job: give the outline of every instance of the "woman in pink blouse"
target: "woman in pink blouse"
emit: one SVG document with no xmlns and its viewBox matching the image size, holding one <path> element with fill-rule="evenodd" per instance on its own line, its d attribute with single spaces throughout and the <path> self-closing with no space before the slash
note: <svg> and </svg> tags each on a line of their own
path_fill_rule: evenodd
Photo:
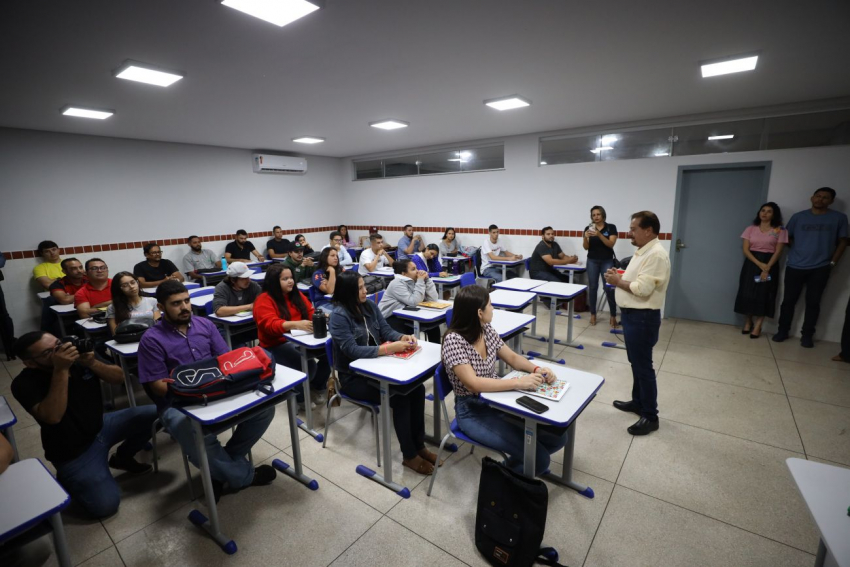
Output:
<svg viewBox="0 0 850 567">
<path fill-rule="evenodd" d="M 788 242 L 788 233 L 782 226 L 782 217 L 780 209 L 776 203 L 768 202 L 761 207 L 752 225 L 748 226 L 741 236 L 743 240 L 743 253 L 745 258 L 741 273 L 734 311 L 746 316 L 746 321 L 741 334 L 749 334 L 751 339 L 760 338 L 764 317 L 774 318 L 779 276 L 778 262 L 784 247 Z"/>
</svg>

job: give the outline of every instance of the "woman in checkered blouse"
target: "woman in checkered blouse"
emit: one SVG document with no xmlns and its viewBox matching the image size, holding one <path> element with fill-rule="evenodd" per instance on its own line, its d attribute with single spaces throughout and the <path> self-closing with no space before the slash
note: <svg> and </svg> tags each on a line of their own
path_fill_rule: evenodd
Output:
<svg viewBox="0 0 850 567">
<path fill-rule="evenodd" d="M 455 301 L 451 324 L 443 340 L 442 360 L 455 394 L 455 409 L 458 425 L 464 433 L 481 444 L 506 453 L 509 457 L 506 465 L 518 472 L 523 472 L 524 431 L 522 421 L 491 407 L 478 397 L 479 393 L 535 388 L 544 381 L 550 384 L 556 377 L 549 368 L 535 366 L 533 362 L 514 352 L 505 344 L 491 325 L 493 310 L 487 290 L 480 286 L 472 285 L 461 289 Z M 567 438 L 567 429 L 549 426 L 538 426 L 536 468 L 537 475 L 549 468 L 550 455 L 564 448 Z M 516 370 L 530 372 L 517 380 L 501 381 L 496 371 L 497 357 Z"/>
</svg>

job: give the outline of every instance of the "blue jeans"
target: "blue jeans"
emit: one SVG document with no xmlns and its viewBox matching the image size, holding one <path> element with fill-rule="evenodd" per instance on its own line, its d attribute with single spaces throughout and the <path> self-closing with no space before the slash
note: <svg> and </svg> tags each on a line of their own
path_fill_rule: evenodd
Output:
<svg viewBox="0 0 850 567">
<path fill-rule="evenodd" d="M 628 358 L 632 366 L 633 380 L 632 399 L 639 407 L 641 416 L 653 420 L 657 419 L 658 412 L 657 405 L 657 395 L 656 374 L 653 368 L 652 350 L 658 339 L 661 321 L 660 310 L 640 309 L 627 309 L 623 308 L 621 318 Z"/>
<path fill-rule="evenodd" d="M 254 469 L 247 459 L 248 453 L 265 432 L 276 414 L 274 405 L 237 425 L 234 433 L 226 445 L 222 446 L 215 435 L 207 434 L 204 439 L 211 477 L 237 490 L 250 485 L 254 475 Z M 188 458 L 195 466 L 199 468 L 199 454 L 196 447 L 194 433 L 191 419 L 177 409 L 168 408 L 160 416 L 165 429 L 172 435 Z"/>
<path fill-rule="evenodd" d="M 506 466 L 519 473 L 523 473 L 525 435 L 523 422 L 516 418 L 489 406 L 486 402 L 475 396 L 462 396 L 456 398 L 455 409 L 458 426 L 466 435 L 487 447 L 506 453 L 509 457 Z M 549 468 L 550 456 L 563 448 L 567 441 L 567 429 L 542 425 L 537 426 L 535 474 L 538 475 Z"/>
<path fill-rule="evenodd" d="M 600 260 L 594 259 L 587 259 L 588 299 L 591 314 L 595 315 L 597 311 L 598 288 L 600 279 L 601 278 L 604 286 L 604 273 L 613 267 L 613 259 Z M 612 317 L 616 317 L 617 312 L 617 308 L 613 289 L 604 288 L 607 298 L 609 306 L 609 310 Z"/>
<path fill-rule="evenodd" d="M 118 511 L 120 500 L 120 490 L 110 471 L 108 464 L 108 455 L 112 446 L 119 442 L 123 441 L 115 453 L 122 458 L 131 458 L 145 446 L 150 439 L 151 428 L 156 416 L 156 406 L 147 405 L 108 413 L 103 415 L 103 426 L 94 441 L 84 453 L 73 460 L 63 463 L 55 463 L 58 480 L 76 502 L 82 506 L 88 513 L 97 518 L 109 517 Z"/>
<path fill-rule="evenodd" d="M 502 266 L 490 266 L 481 273 L 482 277 L 487 278 L 493 279 L 497 282 L 503 282 L 502 273 Z M 508 268 L 506 273 L 508 279 L 518 277 L 518 273 L 513 269 Z"/>
</svg>

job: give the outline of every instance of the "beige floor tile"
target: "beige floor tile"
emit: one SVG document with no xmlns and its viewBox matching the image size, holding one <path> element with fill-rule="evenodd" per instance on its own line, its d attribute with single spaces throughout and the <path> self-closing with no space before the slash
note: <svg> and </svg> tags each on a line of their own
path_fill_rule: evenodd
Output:
<svg viewBox="0 0 850 567">
<path fill-rule="evenodd" d="M 786 396 L 779 394 L 746 388 L 661 371 L 658 376 L 658 402 L 661 417 L 705 429 L 802 453 L 803 447 Z"/>
<path fill-rule="evenodd" d="M 223 531 L 236 542 L 239 551 L 233 556 L 226 556 L 204 530 L 193 525 L 187 519 L 188 512 L 195 507 L 205 512 L 205 506 L 198 503 L 183 506 L 173 513 L 118 543 L 118 549 L 127 565 L 199 565 L 284 565 L 324 566 L 329 564 L 369 529 L 380 517 L 379 513 L 319 476 L 308 468 L 304 473 L 319 480 L 320 490 L 312 491 L 281 473 L 270 486 L 246 489 L 235 495 L 224 496 L 217 507 Z M 279 453 L 274 456 L 288 459 Z"/>
<path fill-rule="evenodd" d="M 774 355 L 777 360 L 784 360 L 812 365 L 827 367 L 846 372 L 850 372 L 850 364 L 843 362 L 835 362 L 830 359 L 841 351 L 839 343 L 816 340 L 814 348 L 809 349 L 801 347 L 799 337 L 791 337 L 782 343 L 770 342 L 770 346 Z"/>
<path fill-rule="evenodd" d="M 661 429 L 649 436 L 635 438 L 623 467 L 618 484 L 808 552 L 815 553 L 817 545 L 817 531 L 784 463 L 788 457 L 800 457 L 796 453 L 672 422 L 663 422 Z"/>
<path fill-rule="evenodd" d="M 71 558 L 71 564 L 77 565 L 97 555 L 108 548 L 113 546 L 113 542 L 100 522 L 77 516 L 78 513 L 72 504 L 68 513 L 63 513 L 63 524 Z"/>
<path fill-rule="evenodd" d="M 779 393 L 785 393 L 774 361 L 764 357 L 743 354 L 671 342 L 663 361 L 660 370 L 735 385 Z"/>
<path fill-rule="evenodd" d="M 777 362 L 782 380 L 789 396 L 843 406 L 850 407 L 850 373 L 837 368 L 831 368 L 802 363 L 783 360 L 778 360 Z"/>
<path fill-rule="evenodd" d="M 277 406 L 275 418 L 263 436 L 263 439 L 279 450 L 283 450 L 291 446 L 291 438 L 286 404 L 282 403 Z M 322 433 L 324 429 L 327 415 L 325 405 L 318 405 L 312 412 L 314 422 L 313 427 L 317 432 Z M 334 418 L 344 416 L 357 408 L 351 404 L 343 402 L 341 406 L 333 408 Z M 301 443 L 315 442 L 311 436 L 303 430 L 299 430 L 299 439 Z M 297 417 L 303 421 L 307 421 L 303 410 L 297 413 Z"/>
<path fill-rule="evenodd" d="M 5 397 L 9 406 L 15 415 L 17 422 L 14 427 L 17 429 L 26 427 L 37 424 L 35 418 L 21 406 L 11 393 L 10 391 Z"/>
<path fill-rule="evenodd" d="M 743 567 L 807 567 L 813 564 L 814 557 L 809 554 L 723 523 L 617 485 L 584 566 L 586 567 L 619 567 L 625 565 L 640 567 L 670 566 L 713 567 L 720 565 Z"/>
<path fill-rule="evenodd" d="M 452 567 L 461 567 L 465 564 L 398 523 L 384 516 L 365 534 L 332 563 L 331 567 L 371 567 L 377 565 L 401 565 L 413 567 L 419 566 L 423 567 L 437 565 Z"/>
<path fill-rule="evenodd" d="M 112 546 L 81 564 L 80 567 L 124 567 L 124 563 L 121 558 L 116 547 Z"/>
<path fill-rule="evenodd" d="M 410 499 L 400 503 L 389 512 L 388 516 L 469 565 L 487 565 L 474 546 L 474 533 L 478 485 L 483 455 L 496 456 L 478 447 L 471 456 L 467 449 L 451 458 L 439 473 L 431 497 L 426 496 L 427 483 L 422 483 L 413 491 Z M 574 475 L 576 481 L 590 485 L 595 491 L 595 499 L 584 498 L 572 490 L 548 482 L 549 500 L 546 533 L 543 544 L 559 548 L 562 563 L 570 565 L 580 564 L 589 547 L 614 484 L 577 471 Z M 554 465 L 553 472 L 560 473 L 560 465 Z"/>
<path fill-rule="evenodd" d="M 631 396 L 632 384 L 632 372 L 630 364 L 611 361 L 604 359 L 582 356 L 571 351 L 564 353 L 565 365 L 571 368 L 600 375 L 605 381 L 597 394 L 596 401 L 609 404 L 616 400 L 629 400 Z"/>
<path fill-rule="evenodd" d="M 795 398 L 790 398 L 792 410 L 807 454 L 844 464 L 850 466 L 850 408 L 837 406 Z"/>
<path fill-rule="evenodd" d="M 757 339 L 752 339 L 747 335 L 742 335 L 740 327 L 718 324 L 681 320 L 677 324 L 671 338 L 671 342 L 702 346 L 709 346 L 716 349 L 750 355 L 768 357 L 773 357 L 766 335 Z"/>
</svg>

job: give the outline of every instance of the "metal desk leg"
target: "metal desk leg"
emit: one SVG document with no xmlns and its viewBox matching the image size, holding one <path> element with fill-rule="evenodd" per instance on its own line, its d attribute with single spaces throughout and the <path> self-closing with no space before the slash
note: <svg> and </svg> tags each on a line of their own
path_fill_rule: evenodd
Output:
<svg viewBox="0 0 850 567">
<path fill-rule="evenodd" d="M 529 478 L 535 478 L 536 449 L 537 422 L 531 418 L 525 417 L 525 436 L 523 474 Z"/>
<path fill-rule="evenodd" d="M 363 465 L 359 465 L 355 468 L 357 473 L 392 490 L 396 493 L 404 498 L 410 498 L 410 490 L 392 481 L 391 444 L 391 413 L 389 385 L 385 382 L 380 382 L 380 386 L 381 406 L 379 418 L 380 423 L 384 458 L 384 475 L 379 474 Z"/>
<path fill-rule="evenodd" d="M 307 347 L 299 345 L 301 353 L 302 371 L 308 376 L 308 380 L 304 381 L 303 387 L 305 402 L 305 412 L 306 424 L 299 419 L 297 422 L 297 427 L 302 429 L 314 438 L 317 442 L 322 442 L 324 438 L 322 434 L 315 431 L 313 427 L 313 420 L 311 404 L 311 390 L 309 376 L 309 367 Z"/>
<path fill-rule="evenodd" d="M 543 342 L 548 340 L 548 338 L 537 334 L 537 320 L 538 304 L 539 296 L 535 296 L 535 297 L 532 301 L 532 314 L 534 318 L 531 325 L 531 334 L 525 336 L 539 340 Z M 560 342 L 560 340 L 556 339 L 555 342 Z"/>
<path fill-rule="evenodd" d="M 61 513 L 57 512 L 49 517 L 48 521 L 51 525 L 53 533 L 54 546 L 56 551 L 57 559 L 61 567 L 71 567 L 70 557 L 61 517 Z"/>
<path fill-rule="evenodd" d="M 553 297 L 549 297 L 550 305 L 549 331 L 547 355 L 535 352 L 529 351 L 529 355 L 535 357 L 555 362 L 559 364 L 565 364 L 565 359 L 554 359 L 554 346 L 555 342 L 559 342 L 555 337 L 555 324 L 556 318 L 555 313 L 557 298 Z"/>
<path fill-rule="evenodd" d="M 196 509 L 190 512 L 188 518 L 192 523 L 205 529 L 226 553 L 232 554 L 237 551 L 236 543 L 221 533 L 214 494 L 202 427 L 198 421 L 192 420 L 194 439 L 199 458 L 199 464 L 208 512 L 209 519 Z"/>
<path fill-rule="evenodd" d="M 579 349 L 583 349 L 583 345 L 574 343 L 572 337 L 573 331 L 573 327 L 574 303 L 572 298 L 568 302 L 568 325 L 566 346 L 567 346 Z"/>
<path fill-rule="evenodd" d="M 610 341 L 604 341 L 601 346 L 611 348 L 622 350 L 627 350 L 626 346 L 618 342 Z M 611 329 L 610 332 L 612 334 L 619 335 L 623 335 L 622 329 Z"/>
<path fill-rule="evenodd" d="M 123 355 L 119 354 L 118 355 L 119 364 L 123 372 L 124 376 L 125 387 L 127 392 L 128 399 L 129 405 L 132 408 L 136 407 L 136 402 L 134 394 L 134 390 L 131 378 L 125 364 L 125 360 Z"/>
<path fill-rule="evenodd" d="M 502 264 L 502 281 L 505 281 L 507 278 L 507 266 L 506 264 Z"/>
<path fill-rule="evenodd" d="M 225 340 L 229 350 L 233 349 L 232 345 L 231 336 L 230 325 L 225 324 L 224 326 L 225 332 Z"/>
<path fill-rule="evenodd" d="M 13 430 L 13 426 L 11 426 L 1 432 L 0 433 L 4 435 L 13 449 L 13 462 L 17 462 L 20 460 Z"/>
<path fill-rule="evenodd" d="M 420 325 L 419 321 L 414 319 L 413 322 L 413 335 L 416 339 L 418 342 L 420 335 Z"/>
<path fill-rule="evenodd" d="M 287 397 L 287 410 L 289 422 L 291 439 L 291 446 L 294 464 L 294 470 L 286 463 L 279 459 L 274 459 L 272 463 L 275 469 L 280 471 L 305 485 L 312 490 L 318 490 L 319 486 L 317 481 L 306 476 L 303 471 L 300 448 L 296 424 L 296 407 L 297 401 L 294 392 Z"/>
<path fill-rule="evenodd" d="M 59 326 L 60 332 L 62 336 L 66 336 L 67 334 L 65 327 L 64 320 L 64 313 L 57 313 L 57 315 Z"/>
<path fill-rule="evenodd" d="M 541 476 L 550 481 L 570 488 L 589 498 L 594 498 L 594 491 L 590 487 L 577 483 L 572 480 L 572 475 L 574 452 L 576 429 L 576 420 L 574 420 L 567 429 L 567 442 L 564 448 L 563 464 L 561 476 L 557 476 L 551 473 L 547 473 Z"/>
</svg>

